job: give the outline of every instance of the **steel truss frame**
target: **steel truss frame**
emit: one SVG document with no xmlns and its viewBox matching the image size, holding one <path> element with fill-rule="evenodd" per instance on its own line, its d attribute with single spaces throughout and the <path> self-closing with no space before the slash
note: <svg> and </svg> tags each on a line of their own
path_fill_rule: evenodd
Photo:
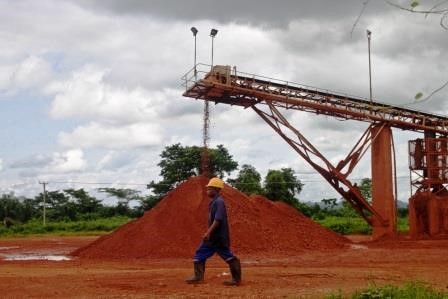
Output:
<svg viewBox="0 0 448 299">
<path fill-rule="evenodd" d="M 347 178 L 377 136 L 372 136 L 372 128 L 380 126 L 380 130 L 376 130 L 377 134 L 385 127 L 394 127 L 406 130 L 445 135 L 448 133 L 448 118 L 444 116 L 398 107 L 344 94 L 279 80 L 240 72 L 231 72 L 230 66 L 216 66 L 212 68 L 206 65 L 206 71 L 202 71 L 199 65 L 193 69 L 205 74 L 203 79 L 199 80 L 191 75 L 192 71 L 183 76 L 185 87 L 184 96 L 214 102 L 251 108 L 283 138 L 297 153 L 325 178 L 334 189 L 345 198 L 370 225 L 374 223 L 387 226 L 387 221 L 383 219 L 362 195 L 358 187 Z M 287 120 L 277 108 L 296 110 L 331 116 L 345 120 L 356 120 L 370 123 L 370 125 L 349 153 L 346 158 L 334 166 L 295 128 Z M 267 107 L 264 111 L 258 107 Z"/>
<path fill-rule="evenodd" d="M 408 141 L 409 145 L 409 164 L 411 183 L 411 189 L 414 188 L 418 191 L 429 191 L 435 193 L 445 190 L 445 187 L 448 183 L 448 138 L 444 137 L 434 138 L 427 138 Z"/>
<path fill-rule="evenodd" d="M 192 70 L 182 77 L 186 89 L 184 96 L 246 107 L 266 103 L 258 99 L 271 101 L 277 107 L 304 111 L 319 114 L 331 116 L 342 119 L 369 122 L 384 123 L 388 126 L 407 130 L 423 132 L 428 131 L 444 135 L 448 134 L 448 117 L 444 116 L 377 102 L 372 102 L 363 98 L 280 80 L 241 72 L 231 72 L 230 67 L 216 66 L 210 71 L 209 65 L 206 73 L 200 66 L 206 67 L 199 63 L 197 70 L 205 74 L 204 79 L 197 80 L 191 75 Z"/>
<path fill-rule="evenodd" d="M 362 217 L 372 226 L 372 217 L 383 225 L 387 225 L 386 221 L 376 212 L 370 204 L 363 196 L 357 186 L 353 185 L 347 177 L 352 171 L 367 150 L 375 136 L 371 135 L 373 124 L 369 126 L 344 160 L 340 161 L 336 167 L 322 155 L 295 127 L 291 125 L 278 109 L 271 103 L 267 103 L 268 113 L 252 105 L 253 110 L 269 125 L 306 161 L 327 180 L 334 189 L 345 198 Z M 344 168 L 347 171 L 343 172 Z"/>
</svg>

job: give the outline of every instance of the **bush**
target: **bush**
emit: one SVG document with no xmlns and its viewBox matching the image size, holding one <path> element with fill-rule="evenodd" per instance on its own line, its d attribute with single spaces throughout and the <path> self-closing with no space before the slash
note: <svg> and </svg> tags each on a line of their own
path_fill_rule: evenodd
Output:
<svg viewBox="0 0 448 299">
<path fill-rule="evenodd" d="M 364 219 L 357 217 L 345 217 L 329 216 L 325 218 L 320 220 L 319 219 L 315 220 L 321 225 L 331 230 L 344 235 L 351 234 L 371 234 L 371 228 Z"/>
<path fill-rule="evenodd" d="M 49 233 L 56 234 L 80 234 L 90 232 L 109 232 L 133 219 L 123 216 L 116 216 L 109 218 L 103 218 L 91 220 L 69 221 L 51 222 L 47 222 L 45 226 L 43 224 L 41 219 L 35 219 L 31 220 L 25 224 L 11 226 L 10 228 L 0 226 L 0 236 L 15 236 L 20 235 L 43 234 Z"/>
<path fill-rule="evenodd" d="M 397 220 L 397 230 L 400 232 L 408 232 L 409 230 L 409 224 L 408 217 L 406 216 L 404 217 L 399 217 Z"/>
<path fill-rule="evenodd" d="M 391 285 L 387 285 L 382 287 L 379 287 L 374 284 L 370 286 L 363 290 L 356 291 L 355 293 L 350 296 L 343 296 L 342 294 L 334 295 L 330 295 L 326 297 L 329 299 L 341 299 L 345 298 L 358 299 L 380 299 L 384 298 L 397 299 L 441 299 L 448 298 L 448 293 L 440 291 L 435 290 L 430 286 L 424 283 L 420 282 L 410 282 L 401 287 Z"/>
<path fill-rule="evenodd" d="M 365 220 L 359 217 L 328 216 L 323 217 L 320 214 L 319 217 L 313 217 L 313 219 L 321 225 L 333 231 L 344 235 L 353 234 L 371 234 L 372 228 L 367 224 Z M 409 232 L 408 218 L 407 217 L 403 218 L 397 218 L 397 230 L 400 232 Z"/>
</svg>

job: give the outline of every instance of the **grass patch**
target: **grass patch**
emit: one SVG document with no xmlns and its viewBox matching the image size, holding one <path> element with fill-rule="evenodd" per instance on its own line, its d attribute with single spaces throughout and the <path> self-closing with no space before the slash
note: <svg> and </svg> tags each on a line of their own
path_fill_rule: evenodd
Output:
<svg viewBox="0 0 448 299">
<path fill-rule="evenodd" d="M 380 287 L 373 284 L 369 286 L 365 289 L 357 291 L 354 294 L 346 296 L 342 295 L 341 292 L 338 294 L 333 294 L 324 298 L 331 299 L 343 299 L 347 298 L 356 299 L 396 299 L 448 299 L 448 293 L 436 290 L 427 284 L 420 282 L 410 282 L 401 287 L 391 285 L 387 285 Z"/>
<path fill-rule="evenodd" d="M 0 237 L 16 237 L 34 235 L 44 235 L 48 234 L 53 235 L 96 235 L 112 231 L 122 225 L 133 219 L 123 216 L 114 216 L 116 217 L 76 221 L 47 222 L 45 226 L 43 225 L 42 220 L 32 220 L 24 224 L 17 224 L 8 228 L 0 226 Z"/>
<path fill-rule="evenodd" d="M 408 217 L 402 217 L 404 218 L 399 217 L 397 220 L 397 228 L 398 232 L 408 232 L 409 230 L 409 224 Z"/>
<path fill-rule="evenodd" d="M 370 234 L 372 230 L 370 226 L 366 222 L 364 219 L 357 217 L 345 217 L 329 216 L 322 219 L 314 221 L 318 222 L 321 225 L 331 230 L 344 235 L 353 234 Z"/>
<path fill-rule="evenodd" d="M 371 234 L 372 229 L 366 222 L 363 218 L 357 217 L 348 217 L 332 216 L 328 216 L 322 219 L 316 219 L 315 221 L 321 225 L 331 230 L 340 234 L 346 235 L 353 234 L 365 234 L 363 235 Z M 397 218 L 397 230 L 400 232 L 409 232 L 408 218 L 407 217 Z"/>
</svg>

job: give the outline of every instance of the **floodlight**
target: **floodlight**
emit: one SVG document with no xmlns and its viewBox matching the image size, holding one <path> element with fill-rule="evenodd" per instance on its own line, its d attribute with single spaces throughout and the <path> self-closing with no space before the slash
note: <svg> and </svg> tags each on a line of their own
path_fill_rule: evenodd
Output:
<svg viewBox="0 0 448 299">
<path fill-rule="evenodd" d="M 218 30 L 216 29 L 211 29 L 210 35 L 211 37 L 215 37 L 218 32 Z"/>
<path fill-rule="evenodd" d="M 198 32 L 199 31 L 195 28 L 197 27 L 191 27 L 191 30 L 194 36 L 196 36 Z"/>
</svg>

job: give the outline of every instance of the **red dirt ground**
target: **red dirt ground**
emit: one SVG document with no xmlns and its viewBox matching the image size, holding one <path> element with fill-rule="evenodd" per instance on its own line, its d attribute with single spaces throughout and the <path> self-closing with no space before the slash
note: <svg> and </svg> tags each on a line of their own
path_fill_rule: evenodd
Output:
<svg viewBox="0 0 448 299">
<path fill-rule="evenodd" d="M 185 284 L 184 280 L 192 275 L 192 256 L 206 228 L 208 199 L 205 194 L 206 178 L 196 177 L 188 180 L 171 192 L 153 209 L 147 212 L 144 216 L 121 227 L 112 233 L 101 237 L 55 237 L 0 240 L 0 277 L 1 297 L 24 298 L 34 297 L 39 298 L 151 298 L 155 297 L 170 298 L 219 298 L 228 297 L 271 298 L 288 297 L 317 298 L 340 291 L 347 293 L 366 286 L 370 283 L 383 284 L 390 283 L 399 284 L 413 280 L 426 281 L 436 288 L 446 290 L 448 286 L 448 240 L 426 240 L 412 241 L 403 237 L 366 242 L 366 237 L 353 237 L 349 240 L 320 226 L 285 204 L 271 202 L 262 197 L 248 197 L 229 186 L 225 187 L 222 194 L 227 205 L 233 250 L 241 260 L 243 271 L 243 284 L 239 287 L 225 287 L 220 283 L 230 277 L 226 263 L 215 257 L 207 262 L 206 283 L 194 286 Z M 6 259 L 12 255 L 71 255 L 73 259 L 64 261 L 32 260 L 10 261 Z"/>
<path fill-rule="evenodd" d="M 211 258 L 206 271 L 206 283 L 195 286 L 185 284 L 183 280 L 191 275 L 191 260 L 182 258 L 172 259 L 153 258 L 116 260 L 75 259 L 68 261 L 5 261 L 3 256 L 13 254 L 67 254 L 92 242 L 97 237 L 50 237 L 7 239 L 0 239 L 0 297 L 13 298 L 199 298 L 221 298 L 225 297 L 254 298 L 280 298 L 284 297 L 307 298 L 322 298 L 325 294 L 336 293 L 340 290 L 347 293 L 372 283 L 380 285 L 388 283 L 399 284 L 412 280 L 428 282 L 437 289 L 448 291 L 448 240 L 427 240 L 411 241 L 403 237 L 397 240 L 382 240 L 368 243 L 365 237 L 352 236 L 354 243 L 346 247 L 327 250 L 308 250 L 293 256 L 272 256 L 268 258 L 249 255 L 241 255 L 243 271 L 243 285 L 239 287 L 223 287 L 220 282 L 228 278 L 228 270 L 225 264 L 217 258 Z"/>
</svg>

